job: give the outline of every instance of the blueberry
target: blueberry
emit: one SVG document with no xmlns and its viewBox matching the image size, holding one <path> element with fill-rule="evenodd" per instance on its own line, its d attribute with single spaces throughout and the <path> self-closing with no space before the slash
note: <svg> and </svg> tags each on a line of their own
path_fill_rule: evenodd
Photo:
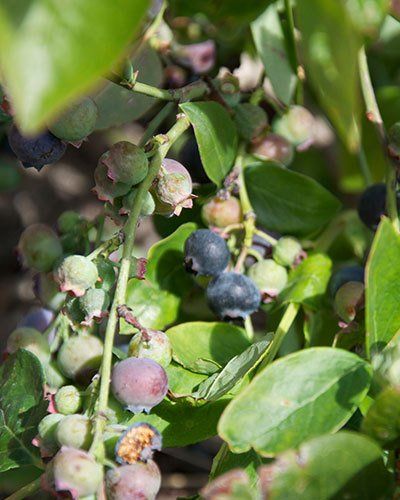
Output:
<svg viewBox="0 0 400 500">
<path fill-rule="evenodd" d="M 88 449 L 92 441 L 92 428 L 90 419 L 87 416 L 78 414 L 73 414 L 65 416 L 58 424 L 55 435 L 60 446 L 68 446 L 79 449 Z"/>
<path fill-rule="evenodd" d="M 33 309 L 24 317 L 18 322 L 18 327 L 28 327 L 36 329 L 43 333 L 46 330 L 53 320 L 54 316 L 53 312 L 49 310 L 44 308 L 39 307 Z"/>
<path fill-rule="evenodd" d="M 358 204 L 358 213 L 361 220 L 367 227 L 374 231 L 376 230 L 380 222 L 382 216 L 386 214 L 386 186 L 382 183 L 369 186 L 362 194 Z M 399 209 L 400 207 L 400 198 L 398 193 L 397 195 L 397 203 Z"/>
<path fill-rule="evenodd" d="M 88 289 L 94 286 L 98 278 L 98 271 L 95 264 L 87 257 L 80 255 L 70 255 L 63 260 L 54 272 L 55 281 L 59 284 L 61 292 L 69 292 L 78 297 L 83 296 Z"/>
<path fill-rule="evenodd" d="M 184 259 L 186 269 L 195 274 L 209 276 L 217 276 L 224 271 L 228 264 L 230 259 L 230 253 L 225 240 L 213 232 L 207 229 L 201 229 L 192 233 L 185 242 Z"/>
<path fill-rule="evenodd" d="M 23 264 L 38 271 L 42 271 L 46 272 L 51 270 L 56 262 L 62 255 L 63 250 L 60 240 L 54 231 L 49 227 L 43 224 L 33 224 L 26 228 L 21 235 L 18 243 L 17 252 L 22 260 Z"/>
<path fill-rule="evenodd" d="M 63 344 L 58 353 L 57 360 L 58 366 L 63 374 L 67 377 L 73 379 L 85 379 L 100 367 L 103 350 L 103 343 L 99 338 L 93 335 L 80 334 L 68 338 Z"/>
<path fill-rule="evenodd" d="M 355 264 L 354 266 L 350 266 L 344 267 L 340 269 L 335 273 L 332 276 L 329 283 L 329 292 L 332 297 L 334 297 L 339 288 L 344 284 L 351 281 L 364 283 L 364 268 Z"/>
<path fill-rule="evenodd" d="M 281 237 L 276 244 L 273 249 L 273 257 L 276 262 L 281 265 L 289 267 L 293 265 L 301 254 L 302 248 L 300 242 L 294 238 L 285 236 L 287 237 Z"/>
<path fill-rule="evenodd" d="M 84 97 L 83 99 L 70 105 L 66 111 L 49 127 L 50 131 L 58 138 L 69 142 L 78 142 L 83 140 L 92 133 L 95 127 L 98 115 L 98 111 L 97 106 L 93 100 L 89 97 Z"/>
<path fill-rule="evenodd" d="M 239 468 L 235 468 L 219 476 L 201 490 L 201 497 L 205 500 L 212 500 L 226 498 L 240 498 L 241 496 L 237 494 L 237 488 L 241 486 L 249 486 L 250 480 L 245 470 Z"/>
<path fill-rule="evenodd" d="M 349 323 L 355 319 L 358 310 L 363 307 L 364 299 L 364 283 L 350 281 L 341 286 L 336 292 L 334 300 L 334 309 L 340 318 L 347 323 Z"/>
<path fill-rule="evenodd" d="M 67 385 L 60 388 L 55 395 L 55 405 L 59 413 L 66 415 L 77 413 L 81 409 L 82 399 L 80 392 L 75 386 L 71 385 Z"/>
<path fill-rule="evenodd" d="M 6 349 L 8 353 L 13 353 L 20 349 L 24 349 L 29 351 L 32 353 L 45 365 L 50 359 L 50 349 L 46 338 L 36 329 L 28 327 L 20 327 L 13 331 L 7 340 L 7 345 Z"/>
<path fill-rule="evenodd" d="M 228 272 L 220 275 L 212 280 L 207 288 L 207 299 L 212 310 L 222 319 L 234 319 L 241 318 L 243 319 L 257 310 L 260 303 L 260 293 L 253 281 L 245 275 L 232 272 Z"/>
<path fill-rule="evenodd" d="M 232 196 L 226 200 L 215 197 L 203 206 L 202 211 L 202 217 L 206 225 L 224 228 L 229 225 L 239 223 L 242 219 L 242 212 L 240 203 L 237 198 Z"/>
<path fill-rule="evenodd" d="M 161 475 L 158 467 L 154 461 L 150 460 L 146 463 L 138 462 L 134 464 L 123 466 L 111 469 L 107 472 L 106 476 L 107 498 L 114 500 L 140 499 L 153 500 L 155 499 L 161 486 Z"/>
<path fill-rule="evenodd" d="M 122 141 L 113 144 L 111 148 L 100 157 L 98 164 L 103 165 L 106 169 L 107 178 L 114 183 L 120 183 L 131 186 L 139 184 L 146 176 L 148 172 L 149 164 L 147 157 L 143 149 L 127 141 Z"/>
<path fill-rule="evenodd" d="M 44 132 L 43 134 L 33 137 L 24 137 L 19 131 L 15 125 L 13 125 L 10 130 L 8 136 L 9 145 L 18 158 L 26 168 L 33 167 L 39 170 L 45 165 L 57 162 L 64 154 L 66 150 L 66 144 L 49 132 Z"/>
<path fill-rule="evenodd" d="M 273 133 L 269 133 L 263 138 L 257 141 L 252 145 L 251 150 L 252 154 L 261 160 L 274 161 L 282 164 L 286 166 L 292 162 L 294 154 L 292 144 L 284 137 Z"/>
<path fill-rule="evenodd" d="M 150 329 L 146 329 L 145 331 L 135 334 L 130 341 L 128 351 L 129 356 L 141 358 L 147 358 L 152 359 L 165 368 L 171 363 L 172 357 L 172 353 L 171 344 L 168 336 L 164 332 Z"/>
<path fill-rule="evenodd" d="M 162 401 L 167 394 L 168 386 L 168 379 L 165 370 L 157 363 L 151 359 L 129 357 L 115 365 L 112 372 L 111 383 L 112 392 L 117 399 L 130 411 L 134 413 L 139 413 L 143 411 L 148 412 Z"/>
<path fill-rule="evenodd" d="M 39 423 L 38 428 L 38 433 L 41 443 L 41 448 L 45 448 L 47 452 L 55 454 L 54 453 L 58 450 L 59 446 L 56 440 L 56 431 L 59 423 L 64 417 L 64 415 L 57 413 L 47 414 Z"/>
</svg>

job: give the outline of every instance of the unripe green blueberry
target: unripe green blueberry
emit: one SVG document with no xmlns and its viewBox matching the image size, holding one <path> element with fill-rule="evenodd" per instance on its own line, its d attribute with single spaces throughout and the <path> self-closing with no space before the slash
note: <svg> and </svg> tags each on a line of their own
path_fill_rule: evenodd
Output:
<svg viewBox="0 0 400 500">
<path fill-rule="evenodd" d="M 341 286 L 335 294 L 334 303 L 334 307 L 336 312 L 341 319 L 347 323 L 349 323 L 355 319 L 358 309 L 363 305 L 364 297 L 364 284 L 360 282 L 356 282 L 350 281 Z"/>
<path fill-rule="evenodd" d="M 239 223 L 242 219 L 242 212 L 240 203 L 237 198 L 232 196 L 226 200 L 216 197 L 211 200 L 202 207 L 202 217 L 206 225 L 223 228 L 229 225 Z"/>
<path fill-rule="evenodd" d="M 157 214 L 169 216 L 174 215 L 179 215 L 183 208 L 192 208 L 193 204 L 192 199 L 192 181 L 189 173 L 185 167 L 175 160 L 165 158 L 162 163 L 162 167 L 152 188 L 152 192 L 156 206 L 155 210 Z"/>
<path fill-rule="evenodd" d="M 130 184 L 119 182 L 113 182 L 107 175 L 107 167 L 102 163 L 98 163 L 97 167 L 96 167 L 94 172 L 95 186 L 92 190 L 97 196 L 100 201 L 108 202 L 113 203 L 115 198 L 123 196 L 127 194 L 131 188 Z"/>
<path fill-rule="evenodd" d="M 62 213 L 59 217 L 57 221 L 57 226 L 58 230 L 61 234 L 65 234 L 69 233 L 74 232 L 79 228 L 83 220 L 80 214 L 71 210 L 69 210 Z"/>
<path fill-rule="evenodd" d="M 47 414 L 39 423 L 38 428 L 38 434 L 40 438 L 42 446 L 49 452 L 56 452 L 59 447 L 56 437 L 56 431 L 59 423 L 64 417 L 62 414 L 58 413 Z"/>
<path fill-rule="evenodd" d="M 55 405 L 58 412 L 67 415 L 76 413 L 80 410 L 82 403 L 82 399 L 81 395 L 79 391 L 75 386 L 71 385 L 67 385 L 60 388 L 55 395 Z"/>
<path fill-rule="evenodd" d="M 292 162 L 294 154 L 292 144 L 284 137 L 274 133 L 270 133 L 252 145 L 251 149 L 251 153 L 258 158 L 262 160 L 278 162 L 286 166 Z"/>
<path fill-rule="evenodd" d="M 90 419 L 84 415 L 76 414 L 64 416 L 57 426 L 56 433 L 55 433 L 57 441 L 61 446 L 67 446 L 79 449 L 83 449 L 87 450 L 89 448 L 92 441 L 92 427 Z"/>
<path fill-rule="evenodd" d="M 65 293 L 60 292 L 59 288 L 57 284 L 54 279 L 54 275 L 51 271 L 50 273 L 39 273 L 34 276 L 34 280 L 33 290 L 35 295 L 40 301 L 42 305 L 47 307 L 55 311 L 59 310 L 65 301 L 66 295 Z"/>
<path fill-rule="evenodd" d="M 286 286 L 288 279 L 288 275 L 286 269 L 271 259 L 268 259 L 257 262 L 249 268 L 248 275 L 258 288 L 262 294 L 272 298 L 277 296 Z"/>
<path fill-rule="evenodd" d="M 78 142 L 84 139 L 94 131 L 98 115 L 98 108 L 94 101 L 89 97 L 84 97 L 83 99 L 69 106 L 67 110 L 48 128 L 57 138 L 70 142 Z"/>
<path fill-rule="evenodd" d="M 161 475 L 158 467 L 152 459 L 146 462 L 148 463 L 139 462 L 130 465 L 126 465 L 111 469 L 107 472 L 106 477 L 107 498 L 111 500 L 124 500 L 133 499 L 154 500 L 159 492 L 161 485 Z"/>
<path fill-rule="evenodd" d="M 99 158 L 99 165 L 105 165 L 107 172 L 107 177 L 114 183 L 122 183 L 131 186 L 136 185 L 142 181 L 146 176 L 148 172 L 148 159 L 143 149 L 127 141 L 122 141 L 116 143 L 106 152 Z"/>
<path fill-rule="evenodd" d="M 153 197 L 149 191 L 145 195 L 140 212 L 142 216 L 149 216 L 154 212 L 155 208 L 155 203 Z M 120 210 L 120 214 L 123 215 L 129 213 L 131 210 L 138 191 L 137 189 L 133 189 L 129 194 L 124 197 L 122 203 L 122 207 Z"/>
<path fill-rule="evenodd" d="M 59 239 L 54 231 L 48 226 L 41 224 L 33 224 L 24 230 L 20 238 L 17 249 L 25 265 L 41 272 L 46 272 L 51 270 L 56 262 L 62 255 L 63 250 Z"/>
<path fill-rule="evenodd" d="M 235 107 L 235 121 L 240 136 L 244 139 L 249 141 L 254 139 L 260 135 L 268 125 L 268 118 L 266 112 L 259 106 L 249 103 L 242 103 Z"/>
<path fill-rule="evenodd" d="M 169 338 L 164 332 L 148 329 L 143 333 L 138 333 L 133 336 L 129 344 L 128 353 L 129 356 L 141 358 L 147 358 L 152 359 L 165 368 L 169 365 L 172 359 L 172 350 Z"/>
<path fill-rule="evenodd" d="M 67 381 L 67 380 L 61 372 L 58 367 L 57 363 L 55 361 L 51 361 L 44 365 L 44 371 L 45 379 L 47 386 L 53 389 L 57 389 L 63 386 Z"/>
<path fill-rule="evenodd" d="M 65 258 L 57 268 L 54 274 L 54 278 L 59 285 L 62 292 L 69 292 L 78 297 L 83 296 L 86 290 L 94 286 L 98 278 L 98 272 L 94 263 L 86 257 L 81 255 L 72 255 Z"/>
<path fill-rule="evenodd" d="M 47 340 L 41 332 L 33 328 L 27 327 L 21 327 L 12 332 L 7 341 L 7 352 L 12 353 L 16 352 L 19 349 L 26 349 L 32 353 L 44 364 L 50 360 L 50 349 Z"/>
<path fill-rule="evenodd" d="M 396 122 L 395 124 L 391 126 L 388 132 L 388 149 L 390 156 L 394 157 L 395 158 L 400 158 L 400 122 Z"/>
<path fill-rule="evenodd" d="M 95 494 L 100 486 L 103 479 L 103 468 L 101 464 L 96 462 L 93 457 L 84 451 L 68 447 L 62 447 L 53 460 L 53 467 L 54 483 L 56 491 L 67 491 L 79 498 Z"/>
<path fill-rule="evenodd" d="M 109 305 L 109 296 L 103 289 L 99 288 L 90 288 L 83 296 L 78 299 L 79 303 L 79 307 L 82 312 L 84 316 L 84 324 L 90 324 L 94 319 L 99 320 L 104 317 L 107 313 L 107 309 Z"/>
<path fill-rule="evenodd" d="M 72 379 L 85 379 L 100 367 L 103 350 L 103 344 L 101 340 L 93 335 L 80 334 L 80 335 L 73 336 L 64 342 L 58 353 L 57 362 L 60 369 L 65 376 Z"/>
<path fill-rule="evenodd" d="M 301 106 L 295 105 L 290 107 L 288 111 L 283 116 L 277 117 L 273 123 L 273 131 L 278 134 L 284 137 L 294 145 L 298 145 L 312 139 L 314 122 L 314 117 L 307 109 Z"/>
<path fill-rule="evenodd" d="M 100 288 L 107 292 L 111 290 L 115 283 L 115 272 L 113 263 L 109 259 L 103 258 L 98 258 L 96 262 L 97 268 L 98 269 L 99 279 L 96 284 L 96 288 Z"/>
<path fill-rule="evenodd" d="M 302 248 L 300 242 L 294 238 L 290 237 L 281 237 L 273 248 L 273 257 L 276 262 L 281 265 L 289 267 L 293 265 L 301 254 Z"/>
</svg>

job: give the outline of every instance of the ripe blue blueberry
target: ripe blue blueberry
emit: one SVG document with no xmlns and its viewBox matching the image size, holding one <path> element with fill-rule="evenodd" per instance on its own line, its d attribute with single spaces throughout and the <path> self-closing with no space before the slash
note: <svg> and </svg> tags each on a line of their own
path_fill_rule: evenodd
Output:
<svg viewBox="0 0 400 500">
<path fill-rule="evenodd" d="M 134 413 L 139 413 L 143 411 L 148 412 L 162 401 L 167 394 L 168 386 L 168 379 L 165 370 L 157 363 L 151 359 L 129 357 L 115 365 L 112 372 L 111 383 L 111 388 L 114 395 L 128 410 Z"/>
<path fill-rule="evenodd" d="M 43 134 L 33 137 L 24 137 L 19 131 L 15 125 L 13 125 L 10 130 L 8 136 L 9 145 L 24 167 L 27 168 L 33 167 L 39 170 L 44 166 L 58 161 L 64 154 L 66 150 L 66 144 L 49 132 L 44 132 Z"/>
<path fill-rule="evenodd" d="M 201 229 L 192 233 L 185 242 L 184 261 L 186 269 L 196 275 L 217 276 L 225 270 L 229 262 L 230 254 L 226 241 L 222 237 L 207 229 Z"/>
<path fill-rule="evenodd" d="M 368 228 L 374 231 L 376 230 L 380 222 L 382 216 L 386 214 L 386 186 L 382 182 L 368 187 L 362 194 L 358 204 L 358 213 L 361 220 Z M 400 197 L 398 193 L 397 198 L 397 205 L 400 209 Z"/>
<path fill-rule="evenodd" d="M 351 281 L 356 282 L 364 283 L 364 268 L 355 264 L 354 266 L 350 266 L 344 267 L 340 269 L 332 275 L 329 284 L 329 292 L 332 298 L 334 297 L 339 288 L 346 283 Z"/>
<path fill-rule="evenodd" d="M 207 287 L 207 299 L 212 310 L 222 319 L 234 319 L 241 318 L 243 319 L 257 310 L 260 303 L 260 293 L 253 281 L 245 275 L 232 272 L 228 272 L 220 275 L 212 280 Z"/>
</svg>

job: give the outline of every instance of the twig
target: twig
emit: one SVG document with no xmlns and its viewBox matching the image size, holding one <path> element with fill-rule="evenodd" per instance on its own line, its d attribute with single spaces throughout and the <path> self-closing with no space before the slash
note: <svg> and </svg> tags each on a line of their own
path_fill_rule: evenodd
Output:
<svg viewBox="0 0 400 500">
<path fill-rule="evenodd" d="M 41 485 L 40 481 L 40 477 L 24 486 L 6 498 L 5 500 L 21 500 L 31 495 L 40 489 Z"/>
</svg>

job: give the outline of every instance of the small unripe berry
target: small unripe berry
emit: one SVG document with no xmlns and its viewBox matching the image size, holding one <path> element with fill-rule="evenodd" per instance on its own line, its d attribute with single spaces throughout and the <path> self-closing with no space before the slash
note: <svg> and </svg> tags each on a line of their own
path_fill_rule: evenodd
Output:
<svg viewBox="0 0 400 500">
<path fill-rule="evenodd" d="M 53 468 L 54 482 L 56 491 L 68 491 L 73 495 L 78 498 L 90 495 L 94 495 L 99 487 L 103 479 L 103 468 L 101 464 L 97 463 L 91 455 L 84 451 L 68 447 L 62 447 L 53 460 Z"/>
<path fill-rule="evenodd" d="M 184 256 L 184 261 L 186 269 L 196 275 L 217 276 L 225 270 L 230 260 L 230 253 L 226 242 L 223 238 L 211 231 L 206 229 L 200 229 L 192 233 L 187 239 L 185 243 Z"/>
<path fill-rule="evenodd" d="M 169 338 L 164 332 L 148 329 L 143 333 L 138 333 L 133 336 L 129 344 L 128 352 L 129 356 L 141 358 L 147 358 L 152 359 L 165 368 L 169 365 L 172 359 L 172 350 Z"/>
<path fill-rule="evenodd" d="M 240 136 L 246 140 L 249 141 L 254 139 L 260 135 L 268 125 L 268 118 L 266 112 L 259 106 L 249 103 L 242 103 L 235 107 L 235 121 Z"/>
<path fill-rule="evenodd" d="M 207 288 L 207 298 L 210 306 L 217 316 L 223 319 L 230 319 L 245 318 L 257 310 L 259 306 L 261 297 L 258 289 L 251 279 L 244 275 L 233 272 L 227 272 L 221 274 L 210 282 Z"/>
<path fill-rule="evenodd" d="M 256 263 L 249 268 L 248 273 L 249 278 L 255 283 L 263 296 L 274 298 L 283 290 L 287 283 L 288 277 L 285 267 L 278 264 L 271 259 L 265 259 L 267 260 L 262 260 Z"/>
<path fill-rule="evenodd" d="M 155 208 L 155 203 L 153 197 L 149 191 L 145 195 L 140 212 L 142 216 L 149 216 L 154 212 Z M 131 210 L 135 199 L 137 195 L 137 189 L 133 189 L 130 193 L 123 198 L 122 203 L 122 207 L 119 213 L 122 215 L 129 213 Z"/>
<path fill-rule="evenodd" d="M 120 183 L 131 186 L 138 184 L 145 178 L 148 172 L 148 159 L 143 149 L 127 141 L 122 141 L 115 144 L 99 158 L 99 165 L 105 165 L 107 172 L 107 177 L 114 183 Z"/>
<path fill-rule="evenodd" d="M 34 308 L 24 317 L 18 322 L 18 327 L 25 327 L 34 328 L 40 332 L 44 332 L 50 325 L 54 318 L 54 313 L 48 309 L 42 308 Z"/>
<path fill-rule="evenodd" d="M 107 315 L 107 309 L 109 305 L 109 296 L 103 289 L 99 288 L 92 288 L 86 291 L 85 295 L 79 298 L 79 307 L 82 312 L 84 316 L 84 324 L 92 324 L 93 319 L 98 320 L 102 318 Z"/>
<path fill-rule="evenodd" d="M 343 267 L 333 274 L 330 280 L 329 286 L 329 290 L 331 297 L 334 297 L 339 288 L 346 283 L 351 281 L 364 283 L 364 274 L 365 272 L 363 267 L 355 265 L 356 266 L 351 266 Z"/>
<path fill-rule="evenodd" d="M 400 122 L 397 122 L 393 125 L 392 125 L 388 132 L 388 150 L 390 155 L 394 158 L 399 159 L 400 157 Z"/>
<path fill-rule="evenodd" d="M 57 389 L 63 386 L 67 381 L 66 379 L 59 369 L 57 364 L 54 360 L 44 365 L 44 371 L 45 379 L 47 386 L 51 389 Z"/>
<path fill-rule="evenodd" d="M 293 265 L 299 257 L 301 253 L 302 249 L 300 242 L 294 238 L 290 237 L 281 237 L 273 248 L 273 257 L 276 262 L 281 265 L 289 267 Z"/>
<path fill-rule="evenodd" d="M 341 286 L 336 292 L 334 300 L 334 307 L 336 312 L 341 319 L 347 323 L 349 323 L 355 319 L 358 309 L 363 306 L 364 298 L 364 283 L 350 281 Z"/>
<path fill-rule="evenodd" d="M 107 167 L 103 163 L 99 163 L 95 169 L 94 174 L 95 186 L 92 190 L 97 196 L 100 201 L 108 202 L 113 203 L 115 198 L 123 196 L 127 194 L 131 188 L 131 185 L 119 182 L 114 182 L 108 177 L 107 172 L 108 172 Z"/>
<path fill-rule="evenodd" d="M 43 224 L 33 224 L 24 230 L 20 238 L 17 249 L 25 265 L 38 271 L 42 271 L 46 272 L 51 270 L 56 262 L 62 255 L 63 250 L 59 239 L 54 231 L 49 227 Z"/>
<path fill-rule="evenodd" d="M 52 272 L 48 273 L 41 273 L 34 276 L 34 280 L 33 290 L 36 298 L 39 299 L 42 304 L 43 305 L 55 311 L 57 311 L 63 304 L 66 298 L 66 294 L 59 291 L 59 288 L 54 279 L 54 276 Z"/>
<path fill-rule="evenodd" d="M 12 353 L 16 352 L 19 349 L 26 349 L 32 353 L 44 364 L 48 362 L 50 358 L 50 349 L 47 340 L 41 332 L 33 328 L 25 327 L 21 327 L 12 332 L 7 341 L 7 352 Z"/>
<path fill-rule="evenodd" d="M 258 158 L 262 160 L 278 162 L 286 166 L 292 162 L 294 153 L 292 144 L 284 137 L 274 133 L 270 133 L 263 138 L 253 144 L 251 148 L 251 153 Z"/>
<path fill-rule="evenodd" d="M 69 233 L 74 232 L 79 228 L 83 220 L 80 214 L 71 210 L 69 210 L 62 213 L 59 217 L 57 221 L 57 226 L 58 230 L 61 234 L 65 234 Z"/>
<path fill-rule="evenodd" d="M 81 335 L 72 336 L 68 340 L 64 342 L 58 353 L 57 360 L 58 365 L 63 374 L 69 378 L 74 379 L 85 379 L 95 372 L 100 367 L 103 350 L 103 343 L 99 338 L 92 335 L 81 334 Z"/>
<path fill-rule="evenodd" d="M 167 394 L 168 386 L 168 379 L 165 370 L 157 363 L 150 359 L 129 357 L 115 365 L 112 372 L 111 385 L 112 391 L 115 397 L 130 411 L 134 413 L 139 413 L 143 411 L 148 412 L 162 401 Z"/>
<path fill-rule="evenodd" d="M 98 115 L 98 108 L 94 101 L 89 97 L 84 97 L 83 99 L 69 106 L 67 110 L 54 122 L 50 125 L 49 130 L 57 137 L 65 141 L 72 142 L 80 142 L 93 132 L 95 127 Z"/>
<path fill-rule="evenodd" d="M 117 462 L 123 465 L 133 464 L 139 461 L 146 462 L 152 458 L 155 451 L 160 451 L 162 447 L 162 440 L 161 435 L 156 428 L 149 424 L 144 422 L 137 422 L 129 427 L 120 437 L 115 447 L 115 458 Z"/>
<path fill-rule="evenodd" d="M 59 285 L 62 292 L 70 292 L 79 298 L 84 294 L 86 290 L 94 286 L 98 278 L 98 272 L 94 263 L 89 259 L 81 255 L 73 255 L 65 258 L 55 271 L 54 277 Z"/>
<path fill-rule="evenodd" d="M 79 391 L 75 386 L 71 385 L 67 385 L 60 388 L 55 395 L 55 405 L 58 412 L 67 415 L 71 414 L 78 413 L 81 407 L 82 403 L 82 399 L 81 395 Z"/>
<path fill-rule="evenodd" d="M 10 130 L 8 136 L 9 145 L 24 167 L 27 168 L 33 167 L 39 170 L 44 166 L 58 161 L 64 154 L 66 150 L 66 144 L 49 132 L 45 132 L 42 134 L 32 137 L 24 137 L 19 131 L 15 125 L 13 125 Z"/>
<path fill-rule="evenodd" d="M 216 51 L 215 42 L 212 40 L 207 40 L 202 42 L 186 45 L 182 45 L 175 51 L 174 55 L 181 64 L 192 69 L 193 73 L 200 74 L 207 73 L 215 65 Z"/>
<path fill-rule="evenodd" d="M 217 197 L 214 198 L 202 207 L 202 216 L 204 221 L 207 225 L 222 228 L 224 228 L 229 225 L 239 223 L 242 219 L 242 212 L 240 203 L 237 198 L 232 196 L 226 200 L 221 199 Z"/>
<path fill-rule="evenodd" d="M 79 449 L 88 449 L 92 441 L 92 428 L 90 420 L 85 415 L 73 414 L 64 417 L 57 426 L 56 435 L 57 442 L 62 446 L 68 446 Z"/>
<path fill-rule="evenodd" d="M 192 197 L 192 181 L 189 173 L 185 167 L 175 160 L 169 159 L 164 159 L 159 173 L 152 188 L 152 192 L 156 206 L 156 213 L 169 216 L 174 214 L 178 216 L 183 208 L 190 208 L 193 206 Z"/>
<path fill-rule="evenodd" d="M 274 132 L 286 138 L 290 142 L 295 145 L 299 145 L 307 141 L 311 140 L 313 135 L 314 119 L 313 115 L 305 108 L 301 106 L 295 105 L 290 107 L 288 111 L 283 115 L 274 120 L 273 127 Z"/>
<path fill-rule="evenodd" d="M 100 288 L 107 292 L 111 290 L 115 283 L 115 272 L 113 263 L 109 259 L 103 258 L 98 258 L 96 262 L 99 276 L 99 280 L 96 284 L 96 288 Z"/>
<path fill-rule="evenodd" d="M 59 413 L 54 413 L 46 415 L 39 423 L 38 428 L 38 434 L 40 438 L 41 442 L 40 444 L 49 452 L 56 452 L 59 447 L 58 443 L 56 439 L 56 432 L 58 425 L 64 416 Z"/>
<path fill-rule="evenodd" d="M 370 229 L 374 231 L 377 229 L 383 215 L 386 215 L 386 185 L 382 183 L 378 183 L 368 187 L 362 194 L 358 204 L 358 214 L 362 222 Z M 400 209 L 400 196 L 398 192 L 397 197 L 397 205 Z"/>
<path fill-rule="evenodd" d="M 111 469 L 107 472 L 106 477 L 107 497 L 111 500 L 143 499 L 150 500 L 154 500 L 160 489 L 161 485 L 161 475 L 158 467 L 154 461 L 150 460 L 146 463 L 138 462 L 131 465 L 126 465 Z"/>
</svg>

